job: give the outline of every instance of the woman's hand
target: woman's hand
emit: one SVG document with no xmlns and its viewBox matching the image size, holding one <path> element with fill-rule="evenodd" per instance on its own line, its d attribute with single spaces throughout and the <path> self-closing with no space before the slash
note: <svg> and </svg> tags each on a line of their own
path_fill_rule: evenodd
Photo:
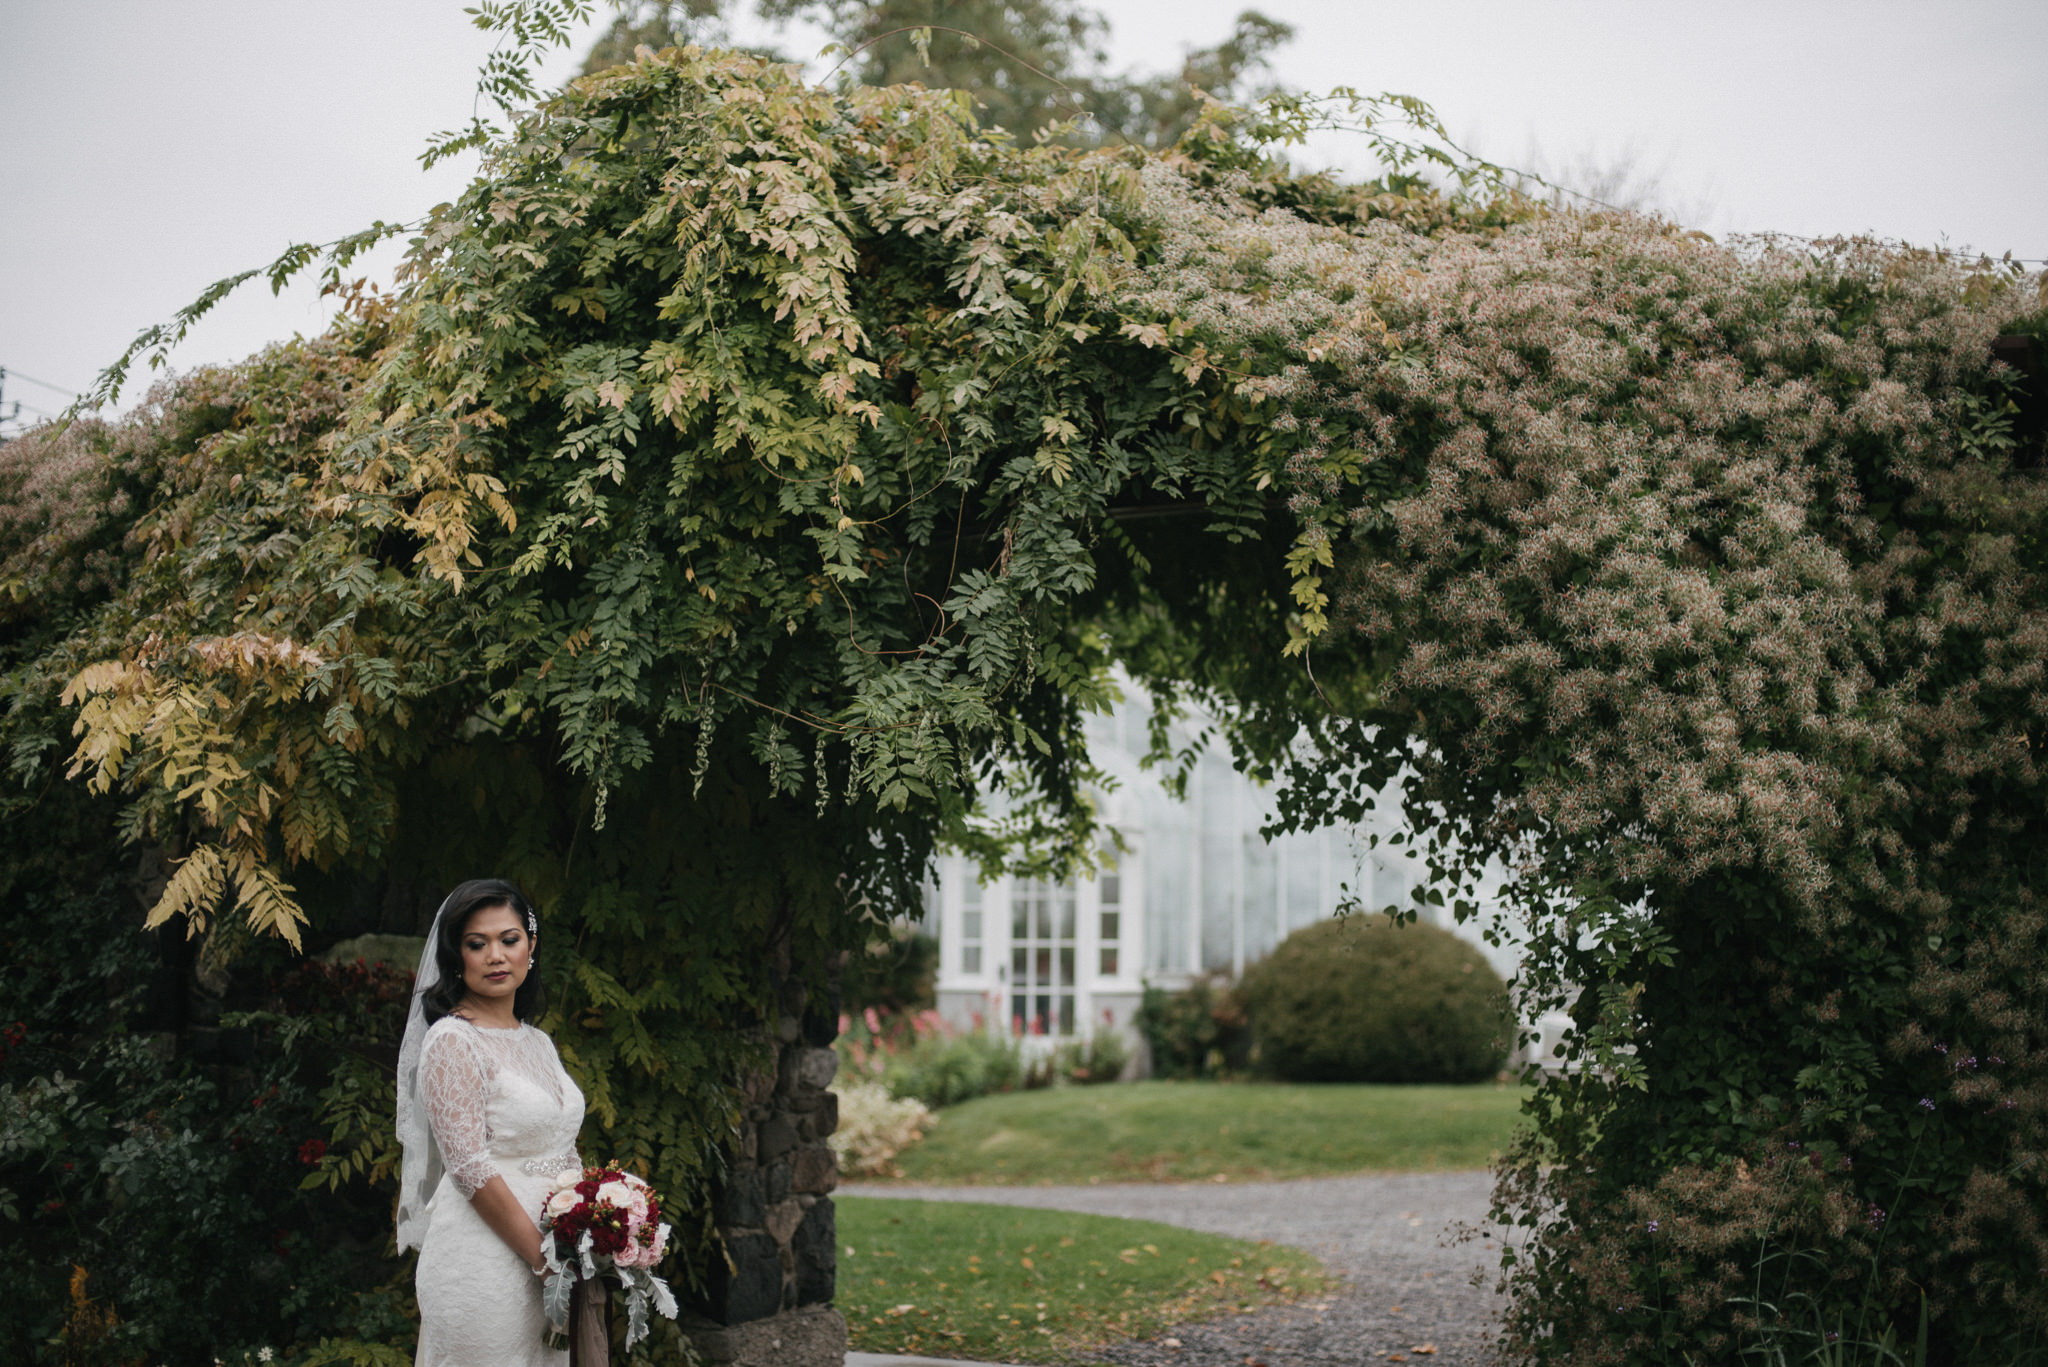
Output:
<svg viewBox="0 0 2048 1367">
<path fill-rule="evenodd" d="M 545 1268 L 540 1233 L 533 1215 L 524 1210 L 502 1176 L 494 1176 L 471 1198 L 474 1209 L 511 1249 L 521 1257 L 532 1270 Z"/>
</svg>

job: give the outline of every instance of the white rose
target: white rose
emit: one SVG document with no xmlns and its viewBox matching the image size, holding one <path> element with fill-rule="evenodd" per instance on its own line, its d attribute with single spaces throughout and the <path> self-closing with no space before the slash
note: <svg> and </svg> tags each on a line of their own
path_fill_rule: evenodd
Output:
<svg viewBox="0 0 2048 1367">
<path fill-rule="evenodd" d="M 616 1208 L 623 1210 L 633 1209 L 638 1203 L 640 1199 L 637 1193 L 625 1181 L 615 1181 L 602 1184 L 598 1189 L 595 1200 L 607 1202 Z"/>
</svg>

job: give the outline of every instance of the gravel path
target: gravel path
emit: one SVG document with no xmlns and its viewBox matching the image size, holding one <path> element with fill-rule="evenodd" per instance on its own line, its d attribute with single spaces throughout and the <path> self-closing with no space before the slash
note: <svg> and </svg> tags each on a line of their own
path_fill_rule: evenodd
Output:
<svg viewBox="0 0 2048 1367">
<path fill-rule="evenodd" d="M 1104 1361 L 1134 1367 L 1353 1367 L 1395 1360 L 1455 1367 L 1486 1367 L 1494 1361 L 1488 1346 L 1502 1303 L 1494 1290 L 1502 1230 L 1484 1226 L 1491 1175 L 1474 1171 L 1350 1176 L 1264 1183 L 1108 1184 L 1078 1187 L 933 1187 L 849 1184 L 839 1194 L 996 1203 L 1146 1219 L 1225 1235 L 1285 1243 L 1316 1253 L 1345 1282 L 1324 1300 L 1176 1327 L 1152 1340 L 1126 1343 L 1104 1351 Z M 1492 1237 L 1455 1243 L 1452 1236 L 1460 1224 L 1482 1228 Z"/>
</svg>

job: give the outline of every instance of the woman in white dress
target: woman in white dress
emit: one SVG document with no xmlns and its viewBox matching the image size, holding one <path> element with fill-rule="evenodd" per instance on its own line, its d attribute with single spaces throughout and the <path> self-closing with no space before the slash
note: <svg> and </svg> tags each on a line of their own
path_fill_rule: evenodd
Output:
<svg viewBox="0 0 2048 1367">
<path fill-rule="evenodd" d="M 399 1063 L 397 1120 L 403 1155 L 396 1244 L 421 1249 L 415 1282 L 422 1323 L 415 1363 L 422 1367 L 563 1367 L 568 1354 L 544 1348 L 540 1275 L 545 1271 L 536 1216 L 556 1174 L 580 1165 L 575 1144 L 584 1113 L 583 1095 L 563 1070 L 551 1040 L 531 1023 L 543 1007 L 540 979 L 534 972 L 538 917 L 515 886 L 489 878 L 461 884 L 441 905 L 423 955 Z"/>
</svg>

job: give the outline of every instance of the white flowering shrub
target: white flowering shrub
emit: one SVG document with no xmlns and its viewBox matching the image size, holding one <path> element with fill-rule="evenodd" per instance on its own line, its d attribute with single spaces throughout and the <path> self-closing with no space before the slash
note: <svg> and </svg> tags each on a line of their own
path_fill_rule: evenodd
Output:
<svg viewBox="0 0 2048 1367">
<path fill-rule="evenodd" d="M 828 1141 L 839 1159 L 842 1170 L 854 1176 L 886 1175 L 893 1171 L 893 1160 L 905 1149 L 919 1141 L 935 1119 L 924 1103 L 914 1098 L 896 1098 L 881 1081 L 857 1079 L 838 1084 L 839 1124 Z"/>
<path fill-rule="evenodd" d="M 1198 181 L 1163 163 L 1144 173 L 1160 248 L 1122 276 L 1133 300 L 1162 321 L 1140 339 L 1229 372 L 1217 386 L 1269 419 L 1251 478 L 1284 492 L 1295 518 L 1292 648 L 1345 694 L 1315 748 L 1271 749 L 1295 823 L 1346 815 L 1397 773 L 1434 831 L 1440 887 L 1463 888 L 1494 858 L 1532 935 L 1520 985 L 1526 1014 L 1569 1008 L 1579 1064 L 1544 1083 L 1533 1129 L 1505 1172 L 1498 1214 L 1542 1231 L 1511 1266 L 1511 1352 L 1544 1363 L 1708 1361 L 1824 1349 L 1814 1325 L 1870 1343 L 1928 1333 L 1934 1360 L 1980 1352 L 2014 1362 L 2048 1339 L 2048 1038 L 2048 912 L 2039 891 L 2048 826 L 2039 756 L 2048 719 L 2048 499 L 2037 379 L 1994 361 L 1994 338 L 2045 333 L 2042 278 L 1859 241 L 1715 243 L 1636 216 L 1548 215 L 1495 232 L 1418 235 L 1388 223 L 1324 223 L 1258 206 L 1245 176 Z"/>
</svg>

